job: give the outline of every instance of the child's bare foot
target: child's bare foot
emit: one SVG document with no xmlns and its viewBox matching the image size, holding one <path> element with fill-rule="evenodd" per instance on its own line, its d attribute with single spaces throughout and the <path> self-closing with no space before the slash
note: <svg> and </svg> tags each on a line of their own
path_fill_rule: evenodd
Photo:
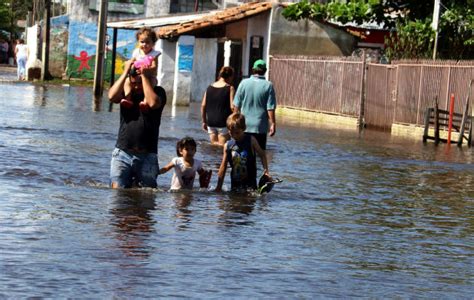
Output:
<svg viewBox="0 0 474 300">
<path fill-rule="evenodd" d="M 127 99 L 122 99 L 120 103 L 121 106 L 128 109 L 132 107 L 133 106 L 133 102 Z"/>
<path fill-rule="evenodd" d="M 145 112 L 147 112 L 150 108 L 146 102 L 145 101 L 141 101 L 139 104 L 140 111 Z"/>
</svg>

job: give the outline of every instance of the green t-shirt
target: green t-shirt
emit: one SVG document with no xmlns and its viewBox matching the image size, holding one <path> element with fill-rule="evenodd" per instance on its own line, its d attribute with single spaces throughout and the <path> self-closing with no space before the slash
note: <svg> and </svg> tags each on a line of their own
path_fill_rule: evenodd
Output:
<svg viewBox="0 0 474 300">
<path fill-rule="evenodd" d="M 264 76 L 253 75 L 252 77 L 243 80 L 238 87 L 233 101 L 234 105 L 240 108 L 241 113 L 245 116 L 247 129 L 246 132 L 263 134 L 268 132 L 269 123 L 267 110 L 276 110 L 276 99 L 273 84 L 269 81 L 265 80 Z"/>
</svg>

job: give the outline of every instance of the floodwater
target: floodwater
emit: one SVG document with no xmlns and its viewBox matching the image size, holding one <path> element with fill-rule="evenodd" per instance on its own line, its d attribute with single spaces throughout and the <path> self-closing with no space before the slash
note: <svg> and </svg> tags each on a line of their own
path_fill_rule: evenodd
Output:
<svg viewBox="0 0 474 300">
<path fill-rule="evenodd" d="M 92 104 L 91 88 L 3 83 L 0 88 L 0 298 L 46 297 L 51 298 L 279 298 L 471 298 L 474 292 L 474 151 L 465 147 L 425 144 L 418 140 L 398 138 L 382 133 L 366 131 L 361 136 L 355 131 L 306 124 L 280 118 L 276 136 L 269 139 L 269 161 L 272 174 L 284 180 L 269 194 L 261 197 L 218 194 L 211 191 L 195 191 L 191 193 L 168 193 L 171 172 L 159 177 L 159 189 L 112 190 L 108 188 L 109 165 L 118 127 L 118 106 L 109 113 L 107 100 L 100 105 Z M 163 117 L 159 147 L 161 165 L 166 164 L 175 154 L 175 141 L 185 135 L 192 135 L 198 142 L 198 157 L 216 173 L 222 151 L 208 144 L 206 133 L 200 130 L 199 105 L 173 109 L 168 105 Z"/>
</svg>

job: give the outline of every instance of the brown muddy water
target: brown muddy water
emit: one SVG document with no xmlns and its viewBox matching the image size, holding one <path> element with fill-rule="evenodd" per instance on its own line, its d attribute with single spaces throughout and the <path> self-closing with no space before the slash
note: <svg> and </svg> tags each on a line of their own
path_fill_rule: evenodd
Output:
<svg viewBox="0 0 474 300">
<path fill-rule="evenodd" d="M 0 298 L 44 297 L 49 298 L 280 298 L 471 298 L 474 293 L 474 153 L 472 149 L 423 144 L 420 140 L 398 138 L 382 133 L 368 131 L 361 133 L 279 119 L 276 137 L 268 139 L 271 174 L 285 180 L 266 196 L 240 196 L 209 191 L 195 191 L 191 193 L 168 193 L 171 171 L 158 179 L 159 189 L 112 190 L 108 188 L 110 159 L 118 128 L 118 107 L 109 113 L 107 100 L 98 106 L 93 105 L 91 88 L 2 83 L 0 106 Z M 198 142 L 198 157 L 216 173 L 221 157 L 221 151 L 209 145 L 206 133 L 199 129 L 199 104 L 172 109 L 168 104 L 163 117 L 159 147 L 159 163 L 164 166 L 174 155 L 176 139 L 191 134 Z"/>
</svg>

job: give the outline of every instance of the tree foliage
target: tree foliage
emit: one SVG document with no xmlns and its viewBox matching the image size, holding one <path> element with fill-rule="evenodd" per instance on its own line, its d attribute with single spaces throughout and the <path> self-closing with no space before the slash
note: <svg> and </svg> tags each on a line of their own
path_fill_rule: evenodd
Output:
<svg viewBox="0 0 474 300">
<path fill-rule="evenodd" d="M 338 22 L 345 24 L 352 22 L 360 25 L 366 23 L 376 22 L 392 32 L 386 43 L 386 54 L 391 58 L 420 58 L 429 57 L 433 47 L 435 33 L 431 28 L 434 1 L 404 0 L 359 0 L 333 1 L 326 4 L 314 3 L 305 0 L 289 6 L 283 11 L 283 15 L 286 19 L 294 21 L 302 19 L 309 19 L 324 22 Z M 465 58 L 474 58 L 474 0 L 443 0 L 440 12 L 440 19 L 438 29 L 438 43 L 439 57 L 456 59 Z"/>
<path fill-rule="evenodd" d="M 392 33 L 385 41 L 385 55 L 391 59 L 411 59 L 416 58 L 420 59 L 425 58 L 431 58 L 432 56 L 434 40 L 434 36 L 430 21 L 399 21 L 396 25 L 395 35 Z"/>
<path fill-rule="evenodd" d="M 27 15 L 28 11 L 32 9 L 32 5 L 31 1 L 25 0 L 0 0 L 0 29 L 4 32 L 12 33 L 14 37 L 18 36 L 20 30 L 17 26 L 17 20 L 25 20 Z"/>
</svg>

